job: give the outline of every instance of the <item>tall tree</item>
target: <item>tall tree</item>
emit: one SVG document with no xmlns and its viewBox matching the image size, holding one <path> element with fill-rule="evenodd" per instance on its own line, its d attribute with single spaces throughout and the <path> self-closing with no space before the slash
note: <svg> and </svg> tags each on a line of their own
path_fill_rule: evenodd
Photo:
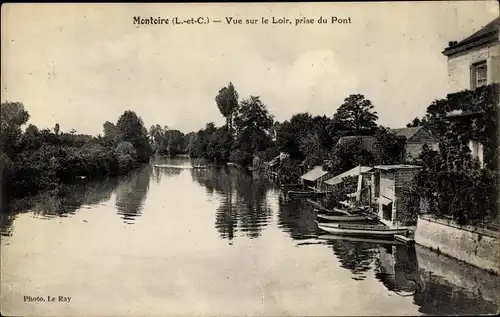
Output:
<svg viewBox="0 0 500 317">
<path fill-rule="evenodd" d="M 366 99 L 362 94 L 354 94 L 346 98 L 341 106 L 337 110 L 333 117 L 333 123 L 338 130 L 342 130 L 364 134 L 369 134 L 375 132 L 377 127 L 376 121 L 378 120 L 377 112 L 373 110 L 374 108 L 370 100 Z"/>
<path fill-rule="evenodd" d="M 121 141 L 128 141 L 133 145 L 137 152 L 137 157 L 140 162 L 147 162 L 151 156 L 152 150 L 147 135 L 147 131 L 145 127 L 141 118 L 139 118 L 135 112 L 127 110 L 120 117 L 118 121 L 116 126 L 119 133 Z"/>
<path fill-rule="evenodd" d="M 226 124 L 228 128 L 232 133 L 233 129 L 233 118 L 236 113 L 238 109 L 238 94 L 234 87 L 231 81 L 228 86 L 223 88 L 219 90 L 218 94 L 215 99 L 218 108 L 221 113 L 226 119 Z"/>
</svg>

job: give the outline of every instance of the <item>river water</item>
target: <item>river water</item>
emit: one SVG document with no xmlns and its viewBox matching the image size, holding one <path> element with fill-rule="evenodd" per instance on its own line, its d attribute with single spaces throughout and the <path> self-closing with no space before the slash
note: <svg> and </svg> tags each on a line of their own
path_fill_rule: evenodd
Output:
<svg viewBox="0 0 500 317">
<path fill-rule="evenodd" d="M 19 213 L 2 215 L 1 260 L 1 306 L 3 315 L 71 316 L 182 315 L 344 315 L 412 315 L 493 313 L 498 311 L 499 303 L 498 277 L 419 247 L 360 241 L 341 240 L 321 233 L 317 227 L 311 207 L 297 201 L 283 201 L 279 189 L 266 180 L 228 168 L 201 170 L 190 169 L 189 165 L 198 164 L 187 159 L 157 159 L 156 163 L 178 166 L 159 168 L 149 165 L 123 178 L 76 186 L 70 195 L 59 198 L 32 199 Z M 25 296 L 42 297 L 46 302 L 27 302 Z M 70 303 L 60 301 L 58 296 L 71 297 Z M 48 296 L 57 297 L 55 302 L 47 302 Z"/>
</svg>

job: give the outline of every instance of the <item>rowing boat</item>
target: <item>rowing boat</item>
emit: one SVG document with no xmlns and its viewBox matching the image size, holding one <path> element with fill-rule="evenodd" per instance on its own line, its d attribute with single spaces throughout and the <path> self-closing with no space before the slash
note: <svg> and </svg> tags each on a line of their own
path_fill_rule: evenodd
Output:
<svg viewBox="0 0 500 317">
<path fill-rule="evenodd" d="M 347 222 L 362 221 L 373 220 L 367 216 L 361 215 L 327 215 L 319 213 L 318 212 L 317 217 L 326 220 L 340 222 Z"/>
<path fill-rule="evenodd" d="M 392 237 L 395 235 L 406 235 L 409 229 L 405 227 L 399 228 L 390 228 L 384 225 L 366 225 L 346 224 L 342 224 L 318 223 L 318 227 L 322 230 L 330 233 L 336 235 L 358 236 L 373 237 Z"/>
</svg>

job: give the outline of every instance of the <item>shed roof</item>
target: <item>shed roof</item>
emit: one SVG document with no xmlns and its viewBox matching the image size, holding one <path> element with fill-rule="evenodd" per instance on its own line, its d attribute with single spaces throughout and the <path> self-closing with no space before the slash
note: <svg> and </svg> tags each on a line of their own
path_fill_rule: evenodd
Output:
<svg viewBox="0 0 500 317">
<path fill-rule="evenodd" d="M 324 176 L 328 174 L 328 171 L 326 171 L 321 167 L 323 166 L 317 166 L 300 177 L 302 179 L 310 181 L 315 181 Z"/>
<path fill-rule="evenodd" d="M 345 172 L 327 180 L 327 181 L 323 182 L 328 185 L 335 185 L 343 182 L 344 177 L 349 177 L 358 176 L 361 174 L 366 173 L 372 170 L 372 167 L 364 166 L 358 166 L 356 167 L 351 169 Z"/>
<path fill-rule="evenodd" d="M 414 165 L 400 164 L 398 165 L 379 165 L 374 167 L 375 169 L 386 170 L 405 169 L 419 169 L 422 167 L 420 166 Z"/>
</svg>

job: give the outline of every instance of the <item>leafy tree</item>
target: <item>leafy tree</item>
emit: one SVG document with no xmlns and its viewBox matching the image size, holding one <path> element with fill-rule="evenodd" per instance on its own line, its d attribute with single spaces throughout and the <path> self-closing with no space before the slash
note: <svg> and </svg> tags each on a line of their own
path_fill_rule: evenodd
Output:
<svg viewBox="0 0 500 317">
<path fill-rule="evenodd" d="M 312 125 L 313 118 L 310 114 L 306 112 L 307 113 L 300 113 L 293 115 L 289 121 L 288 120 L 279 125 L 276 131 L 276 145 L 283 151 L 295 157 L 300 151 L 300 144 L 299 140 L 308 133 Z"/>
<path fill-rule="evenodd" d="M 362 140 L 360 138 L 356 138 L 341 145 L 335 147 L 330 154 L 330 164 L 326 165 L 325 164 L 325 168 L 334 174 L 339 174 L 360 165 L 365 166 L 369 166 L 374 164 L 375 158 L 373 153 L 365 149 L 362 144 Z"/>
<path fill-rule="evenodd" d="M 184 134 L 178 130 L 169 130 L 165 132 L 166 148 L 169 154 L 172 155 L 176 155 L 182 152 L 182 148 L 184 140 Z"/>
<path fill-rule="evenodd" d="M 273 124 L 273 117 L 269 113 L 266 105 L 262 103 L 259 96 L 250 96 L 250 98 L 242 101 L 239 109 L 238 110 L 238 117 L 236 118 L 235 123 L 239 131 L 252 128 L 259 129 L 268 133 L 271 128 Z"/>
<path fill-rule="evenodd" d="M 128 141 L 133 145 L 137 152 L 137 157 L 139 162 L 147 162 L 152 154 L 152 150 L 148 140 L 146 128 L 144 126 L 142 119 L 137 116 L 135 112 L 127 110 L 120 117 L 118 121 L 116 126 L 122 141 Z"/>
<path fill-rule="evenodd" d="M 451 217 L 463 224 L 474 224 L 484 222 L 498 222 L 499 201 L 497 192 L 499 175 L 498 166 L 498 139 L 496 133 L 498 129 L 499 85 L 482 86 L 474 91 L 468 90 L 448 95 L 446 99 L 436 100 L 427 109 L 424 125 L 439 138 L 439 152 L 433 152 L 426 145 L 419 158 L 418 164 L 422 166 L 422 170 L 417 176 L 415 184 L 406 195 L 413 199 L 417 197 L 427 203 L 427 211 L 439 216 Z M 485 168 L 480 168 L 477 160 L 472 158 L 468 144 L 468 140 L 476 140 L 484 144 L 485 160 Z M 451 112 L 464 114 L 453 118 L 446 115 Z"/>
<path fill-rule="evenodd" d="M 228 130 L 227 125 L 217 129 L 213 134 L 209 136 L 207 148 L 207 158 L 216 163 L 225 163 L 229 161 L 233 142 L 233 138 L 232 134 Z"/>
<path fill-rule="evenodd" d="M 343 104 L 339 107 L 333 117 L 333 125 L 335 130 L 341 130 L 355 132 L 359 134 L 370 134 L 376 131 L 377 126 L 376 122 L 378 118 L 377 112 L 373 111 L 374 107 L 370 100 L 366 99 L 363 95 L 355 94 L 356 95 L 351 95 L 345 99 Z"/>
<path fill-rule="evenodd" d="M 21 128 L 29 119 L 29 113 L 25 109 L 24 105 L 19 102 L 3 102 L 0 106 L 0 149 L 4 151 L 8 157 L 13 154 L 14 147 L 16 143 L 19 139 L 22 133 Z"/>
<path fill-rule="evenodd" d="M 269 132 L 273 125 L 273 118 L 269 113 L 265 104 L 264 105 L 258 96 L 251 96 L 249 99 L 242 101 L 235 123 L 237 130 L 237 135 L 233 147 L 235 151 L 232 156 L 231 160 L 235 159 L 240 165 L 245 167 L 251 164 L 254 154 L 264 150 L 268 147 L 272 145 L 271 137 Z"/>
<path fill-rule="evenodd" d="M 281 181 L 284 183 L 298 183 L 300 175 L 300 165 L 301 161 L 296 159 L 290 158 L 281 161 L 279 166 L 280 172 L 281 177 L 282 177 Z"/>
<path fill-rule="evenodd" d="M 381 165 L 386 164 L 402 164 L 405 160 L 405 151 L 406 137 L 398 136 L 384 127 L 380 127 L 375 136 L 376 136 L 377 140 L 374 146 L 376 154 L 375 154 L 377 163 Z"/>
<path fill-rule="evenodd" d="M 226 119 L 226 125 L 231 133 L 233 130 L 233 117 L 237 112 L 239 104 L 238 103 L 238 94 L 234 87 L 231 81 L 228 86 L 223 88 L 219 90 L 218 94 L 215 99 L 218 108 L 221 113 Z"/>
<path fill-rule="evenodd" d="M 420 119 L 417 117 L 415 117 L 411 122 L 406 125 L 406 127 L 410 128 L 411 127 L 418 127 L 422 126 L 426 124 L 426 122 L 425 118 Z"/>
<path fill-rule="evenodd" d="M 38 128 L 34 125 L 33 124 L 29 124 L 25 131 L 25 135 L 32 137 L 33 137 L 39 134 L 40 132 Z"/>
</svg>

